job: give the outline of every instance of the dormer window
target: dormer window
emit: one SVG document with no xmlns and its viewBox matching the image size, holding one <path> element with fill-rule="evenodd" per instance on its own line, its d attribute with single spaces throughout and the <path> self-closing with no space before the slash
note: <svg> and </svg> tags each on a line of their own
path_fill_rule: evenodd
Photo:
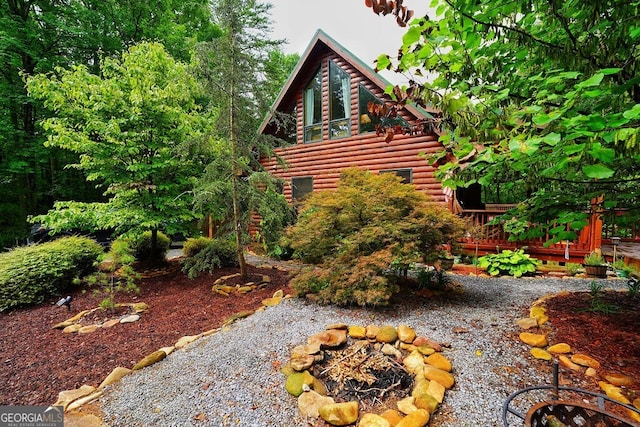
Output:
<svg viewBox="0 0 640 427">
<path fill-rule="evenodd" d="M 332 139 L 348 137 L 350 134 L 351 123 L 350 80 L 350 76 L 333 62 L 329 61 L 329 112 L 330 116 L 329 129 L 329 137 Z"/>
<path fill-rule="evenodd" d="M 320 68 L 307 86 L 304 91 L 304 142 L 312 142 L 322 140 L 322 69 Z"/>
</svg>

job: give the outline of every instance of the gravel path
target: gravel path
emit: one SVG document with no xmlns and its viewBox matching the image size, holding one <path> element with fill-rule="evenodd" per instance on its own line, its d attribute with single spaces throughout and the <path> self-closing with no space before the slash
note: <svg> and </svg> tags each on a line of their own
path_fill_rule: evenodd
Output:
<svg viewBox="0 0 640 427">
<path fill-rule="evenodd" d="M 297 299 L 286 300 L 280 305 L 255 314 L 232 325 L 230 329 L 199 340 L 186 348 L 175 352 L 162 362 L 127 376 L 117 385 L 107 390 L 101 401 L 106 423 L 110 426 L 257 426 L 307 426 L 307 422 L 299 417 L 296 400 L 284 390 L 284 377 L 274 366 L 286 363 L 291 349 L 332 323 L 391 325 L 408 324 L 420 334 L 450 345 L 443 353 L 452 361 L 456 384 L 432 419 L 430 426 L 455 427 L 502 426 L 501 410 L 504 400 L 514 391 L 528 386 L 551 383 L 549 369 L 529 356 L 527 347 L 514 338 L 518 330 L 514 322 L 525 315 L 530 304 L 543 295 L 564 290 L 588 290 L 590 280 L 536 278 L 519 280 L 451 276 L 463 285 L 465 291 L 451 298 L 430 301 L 419 310 L 377 311 L 316 306 Z M 615 286 L 622 282 L 608 281 L 606 286 Z"/>
</svg>

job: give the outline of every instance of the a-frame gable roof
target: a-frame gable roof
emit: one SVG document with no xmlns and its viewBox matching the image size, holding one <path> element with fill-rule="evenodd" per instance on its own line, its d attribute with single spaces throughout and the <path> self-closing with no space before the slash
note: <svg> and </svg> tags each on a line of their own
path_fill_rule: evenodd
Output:
<svg viewBox="0 0 640 427">
<path fill-rule="evenodd" d="M 281 111 L 294 102 L 296 95 L 296 88 L 299 87 L 302 79 L 307 80 L 317 67 L 317 63 L 314 59 L 328 51 L 332 51 L 351 64 L 354 68 L 382 90 L 391 84 L 348 50 L 323 31 L 319 29 L 315 34 L 285 84 L 281 90 L 268 115 L 262 123 L 259 129 L 259 133 L 263 133 L 270 121 L 275 111 Z M 430 114 L 423 110 L 408 104 L 403 107 L 406 109 L 418 119 L 428 117 Z"/>
</svg>

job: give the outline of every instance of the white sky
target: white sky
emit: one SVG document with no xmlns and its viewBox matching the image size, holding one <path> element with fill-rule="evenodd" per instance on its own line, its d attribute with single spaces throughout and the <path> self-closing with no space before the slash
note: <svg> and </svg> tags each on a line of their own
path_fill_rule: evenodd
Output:
<svg viewBox="0 0 640 427">
<path fill-rule="evenodd" d="M 375 60 L 381 53 L 391 54 L 393 58 L 402 44 L 402 37 L 406 30 L 397 25 L 392 15 L 382 16 L 375 15 L 371 9 L 366 7 L 364 0 L 264 0 L 272 4 L 271 15 L 273 31 L 271 35 L 276 39 L 285 39 L 289 42 L 283 48 L 286 53 L 303 53 L 317 30 L 321 29 L 373 69 Z M 406 6 L 415 11 L 415 16 L 424 16 L 427 10 L 426 2 L 418 0 L 407 1 Z M 393 83 L 401 83 L 403 78 L 388 72 L 381 74 Z"/>
</svg>

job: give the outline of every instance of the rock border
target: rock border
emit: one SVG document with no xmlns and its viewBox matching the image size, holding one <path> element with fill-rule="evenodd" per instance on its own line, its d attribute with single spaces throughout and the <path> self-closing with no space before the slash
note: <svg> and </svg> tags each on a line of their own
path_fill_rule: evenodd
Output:
<svg viewBox="0 0 640 427">
<path fill-rule="evenodd" d="M 339 323 L 327 326 L 325 330 L 308 338 L 307 344 L 297 346 L 292 349 L 289 363 L 280 370 L 286 377 L 285 387 L 288 393 L 297 398 L 300 414 L 307 419 L 321 419 L 332 425 L 339 426 L 353 425 L 357 422 L 359 427 L 423 427 L 428 425 L 431 416 L 444 400 L 446 390 L 451 389 L 455 383 L 451 363 L 442 353 L 442 345 L 424 336 L 418 336 L 412 327 L 400 324 L 397 328 L 388 325 L 380 327 L 373 325 L 362 326 Z M 414 385 L 410 395 L 396 402 L 397 409 L 389 409 L 379 414 L 368 412 L 360 414 L 360 402 L 356 400 L 345 402 L 335 402 L 320 379 L 314 377 L 310 371 L 313 365 L 324 360 L 326 351 L 341 349 L 351 349 L 355 352 L 369 345 L 402 365 L 414 377 Z"/>
<path fill-rule="evenodd" d="M 529 310 L 529 316 L 518 320 L 517 325 L 524 331 L 519 333 L 519 339 L 530 347 L 530 354 L 535 358 L 541 361 L 552 362 L 556 360 L 563 366 L 577 373 L 592 378 L 600 377 L 598 384 L 600 388 L 609 398 L 628 405 L 632 405 L 640 411 L 640 397 L 628 396 L 623 388 L 633 384 L 633 379 L 621 374 L 603 372 L 599 371 L 601 365 L 599 361 L 587 354 L 575 352 L 568 343 L 556 343 L 552 344 L 548 342 L 548 336 L 551 330 L 545 326 L 549 319 L 546 313 L 545 303 L 552 298 L 568 295 L 569 291 L 562 292 L 546 295 L 533 302 Z M 640 423 L 640 414 L 628 409 L 628 415 L 635 421 Z M 526 332 L 533 329 L 537 332 Z"/>
</svg>

